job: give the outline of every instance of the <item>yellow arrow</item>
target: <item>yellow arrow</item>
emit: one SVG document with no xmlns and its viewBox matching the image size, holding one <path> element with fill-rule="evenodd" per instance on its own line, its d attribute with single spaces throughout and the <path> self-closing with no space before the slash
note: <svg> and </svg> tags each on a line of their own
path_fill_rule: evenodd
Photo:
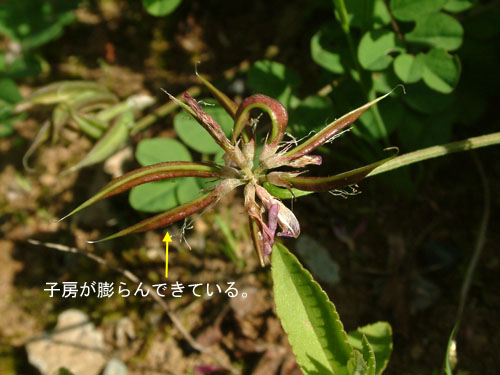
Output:
<svg viewBox="0 0 500 375">
<path fill-rule="evenodd" d="M 172 240 L 168 232 L 167 232 L 164 237 L 162 241 L 165 242 L 166 246 L 166 258 L 165 263 L 166 261 L 165 270 L 165 277 L 168 278 L 168 248 L 169 242 L 173 241 Z"/>
</svg>

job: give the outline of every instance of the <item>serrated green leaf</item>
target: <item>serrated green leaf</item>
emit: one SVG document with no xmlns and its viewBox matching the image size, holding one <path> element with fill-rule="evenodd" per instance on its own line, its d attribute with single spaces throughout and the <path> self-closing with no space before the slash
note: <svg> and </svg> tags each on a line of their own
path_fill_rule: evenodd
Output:
<svg viewBox="0 0 500 375">
<path fill-rule="evenodd" d="M 376 375 L 376 359 L 374 351 L 372 346 L 369 342 L 366 336 L 366 335 L 363 334 L 362 339 L 362 354 L 365 361 L 367 365 L 367 375 Z"/>
<path fill-rule="evenodd" d="M 368 373 L 368 369 L 367 364 L 364 359 L 362 354 L 357 350 L 354 350 L 354 355 L 348 362 L 347 366 L 349 375 L 367 375 Z"/>
<path fill-rule="evenodd" d="M 418 54 L 415 56 L 408 54 L 400 54 L 394 61 L 394 70 L 397 76 L 405 83 L 414 83 L 421 79 L 424 69 L 424 54 Z"/>
<path fill-rule="evenodd" d="M 403 21 L 410 21 L 418 19 L 421 16 L 427 14 L 436 12 L 440 10 L 443 6 L 446 0 L 391 0 L 390 5 L 393 14 L 396 19 Z"/>
<path fill-rule="evenodd" d="M 358 58 L 361 65 L 365 69 L 374 71 L 386 69 L 392 62 L 393 58 L 390 54 L 398 51 L 402 51 L 403 47 L 401 43 L 394 32 L 383 30 L 374 30 L 364 34 L 360 42 L 358 49 Z"/>
<path fill-rule="evenodd" d="M 273 247 L 272 258 L 272 269 L 274 298 L 276 305 L 276 310 L 296 357 L 297 362 L 305 374 L 340 375 L 347 375 L 347 363 L 353 354 L 353 350 L 347 341 L 347 336 L 335 307 L 321 288 L 313 279 L 310 273 L 304 269 L 295 256 L 289 252 L 287 248 L 279 243 Z"/>
<path fill-rule="evenodd" d="M 476 2 L 476 0 L 447 0 L 443 7 L 443 9 L 449 12 L 456 13 L 462 12 L 466 10 L 471 8 Z"/>
<path fill-rule="evenodd" d="M 254 63 L 248 72 L 248 86 L 256 92 L 267 95 L 281 102 L 284 106 L 288 108 L 294 88 L 300 84 L 300 78 L 295 72 L 280 63 L 268 60 L 259 60 Z"/>
<path fill-rule="evenodd" d="M 432 89 L 445 94 L 452 92 L 458 83 L 461 68 L 458 56 L 448 54 L 444 49 L 433 49 L 424 56 L 424 65 L 423 80 Z"/>
<path fill-rule="evenodd" d="M 212 137 L 194 118 L 184 111 L 183 111 L 174 116 L 174 127 L 180 139 L 191 148 L 201 153 L 212 154 L 218 152 L 221 148 Z M 203 109 L 208 114 L 220 125 L 226 135 L 230 135 L 233 125 L 233 121 L 230 115 L 226 113 L 223 107 L 211 105 L 215 102 L 213 99 L 206 99 L 201 102 L 209 103 Z"/>
<path fill-rule="evenodd" d="M 378 322 L 373 324 L 367 325 L 359 328 L 355 331 L 349 333 L 348 338 L 350 345 L 355 349 L 364 353 L 366 349 L 363 349 L 363 337 L 364 335 L 372 348 L 375 356 L 376 370 L 376 375 L 380 375 L 386 367 L 388 363 L 392 350 L 392 329 L 388 322 Z"/>
<path fill-rule="evenodd" d="M 148 13 L 154 16 L 159 17 L 165 16 L 173 12 L 180 4 L 182 0 L 142 0 L 143 4 L 146 9 Z"/>
<path fill-rule="evenodd" d="M 432 47 L 441 48 L 448 50 L 454 50 L 460 47 L 462 43 L 463 33 L 463 27 L 455 18 L 443 13 L 433 13 L 422 16 L 417 19 L 415 28 L 410 32 L 405 35 L 406 41 L 412 43 L 417 43 Z"/>
<path fill-rule="evenodd" d="M 143 166 L 151 165 L 163 162 L 176 161 L 192 161 L 191 155 L 186 147 L 176 140 L 164 138 L 155 138 L 153 139 L 147 139 L 143 140 L 138 144 L 135 156 L 139 163 Z"/>
</svg>

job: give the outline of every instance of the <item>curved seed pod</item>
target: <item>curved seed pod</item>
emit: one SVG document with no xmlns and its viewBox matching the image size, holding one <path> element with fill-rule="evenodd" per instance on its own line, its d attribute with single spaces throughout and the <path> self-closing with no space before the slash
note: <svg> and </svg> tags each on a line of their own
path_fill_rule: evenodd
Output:
<svg viewBox="0 0 500 375">
<path fill-rule="evenodd" d="M 154 104 L 156 99 L 151 96 L 144 94 L 139 94 L 137 95 L 133 95 L 127 98 L 126 100 L 104 109 L 99 112 L 95 117 L 98 120 L 104 123 L 106 123 L 117 116 L 129 110 L 135 113 L 141 111 L 146 108 Z"/>
<path fill-rule="evenodd" d="M 71 118 L 75 122 L 79 129 L 83 131 L 88 136 L 96 139 L 100 138 L 103 134 L 104 130 L 107 129 L 107 124 L 106 124 L 95 119 L 88 115 L 82 114 L 79 113 L 70 109 Z"/>
<path fill-rule="evenodd" d="M 279 178 L 285 183 L 289 183 L 292 188 L 293 187 L 301 190 L 319 192 L 324 191 L 328 191 L 339 188 L 358 183 L 375 168 L 383 164 L 396 156 L 396 154 L 390 157 L 353 170 L 329 177 L 302 177 L 300 176 L 292 177 L 283 172 Z M 277 174 L 281 172 L 273 172 Z"/>
<path fill-rule="evenodd" d="M 282 140 L 288 121 L 288 115 L 286 109 L 280 102 L 265 95 L 260 94 L 256 94 L 245 99 L 239 106 L 235 116 L 235 121 L 233 129 L 232 143 L 235 144 L 243 130 L 248 124 L 248 119 L 249 113 L 253 108 L 258 108 L 267 113 L 271 120 L 272 128 L 270 137 L 267 139 L 266 144 L 276 146 Z"/>
<path fill-rule="evenodd" d="M 22 158 L 22 162 L 25 169 L 29 171 L 33 171 L 33 168 L 29 167 L 28 162 L 31 156 L 40 146 L 42 144 L 49 139 L 50 128 L 51 124 L 49 120 L 46 120 L 43 124 L 39 131 L 35 137 L 32 143 Z"/>
<path fill-rule="evenodd" d="M 91 241 L 91 243 L 99 242 L 108 240 L 134 233 L 147 231 L 166 226 L 182 219 L 207 207 L 216 199 L 216 193 L 213 191 L 202 196 L 185 204 L 172 209 L 148 219 L 146 219 L 132 226 L 105 238 L 97 241 Z"/>
<path fill-rule="evenodd" d="M 378 102 L 390 95 L 392 91 L 346 114 L 328 125 L 306 141 L 290 150 L 280 157 L 282 165 L 289 161 L 296 159 L 307 154 L 328 141 L 333 137 L 349 126 L 361 116 L 365 111 Z"/>
<path fill-rule="evenodd" d="M 116 103 L 118 99 L 114 94 L 108 92 L 96 93 L 91 92 L 93 95 L 81 95 L 75 98 L 73 103 L 68 106 L 66 103 L 61 103 L 56 106 L 53 111 L 52 116 L 53 129 L 52 134 L 52 144 L 56 143 L 62 129 L 67 122 L 70 116 L 70 112 L 77 113 L 81 111 L 84 112 L 96 109 L 97 108 L 111 104 Z M 88 118 L 80 118 L 78 122 L 87 122 L 83 126 L 87 128 L 86 125 L 94 127 L 97 125 L 98 127 L 107 126 L 106 123 Z M 100 133 L 92 130 L 91 132 L 94 136 Z"/>
<path fill-rule="evenodd" d="M 202 163 L 188 162 L 164 162 L 140 168 L 130 172 L 111 181 L 96 194 L 60 220 L 62 220 L 103 199 L 110 197 L 128 190 L 136 186 L 149 182 L 180 177 L 219 177 L 222 170 L 216 165 Z"/>
<path fill-rule="evenodd" d="M 71 109 L 75 111 L 87 112 L 90 111 L 117 103 L 118 101 L 117 96 L 109 92 L 104 92 L 100 93 L 93 93 L 93 95 L 75 100 L 73 104 L 71 104 Z"/>
<path fill-rule="evenodd" d="M 226 111 L 233 119 L 238 108 L 237 104 L 233 101 L 226 95 L 219 90 L 201 75 L 196 72 L 197 76 L 200 80 L 209 90 L 214 97 L 218 102 Z"/>
<path fill-rule="evenodd" d="M 63 175 L 91 165 L 99 163 L 103 161 L 113 154 L 125 143 L 128 138 L 129 130 L 134 121 L 134 115 L 130 112 L 124 112 L 99 140 L 82 160 L 72 167 L 61 173 Z"/>
<path fill-rule="evenodd" d="M 51 142 L 54 144 L 58 141 L 60 133 L 62 129 L 67 122 L 70 117 L 70 113 L 69 109 L 67 105 L 63 103 L 57 105 L 54 109 L 52 113 L 52 125 L 53 125 Z"/>
<path fill-rule="evenodd" d="M 81 81 L 62 81 L 47 85 L 36 90 L 31 94 L 15 106 L 14 110 L 15 114 L 24 111 L 35 105 L 41 104 L 42 105 L 50 105 L 68 101 L 85 91 L 98 92 L 110 92 L 106 87 L 95 82 Z"/>
</svg>

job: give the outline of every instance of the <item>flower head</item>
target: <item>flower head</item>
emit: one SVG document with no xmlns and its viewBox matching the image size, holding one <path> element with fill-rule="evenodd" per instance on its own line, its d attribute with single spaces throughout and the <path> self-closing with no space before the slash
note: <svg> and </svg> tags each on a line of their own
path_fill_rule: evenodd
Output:
<svg viewBox="0 0 500 375">
<path fill-rule="evenodd" d="M 218 182 L 211 190 L 190 202 L 143 221 L 103 239 L 106 240 L 132 233 L 145 231 L 168 225 L 215 204 L 228 193 L 239 186 L 244 186 L 244 200 L 255 249 L 262 265 L 265 265 L 275 240 L 275 235 L 297 238 L 300 233 L 300 225 L 292 211 L 283 204 L 276 192 L 285 189 L 293 193 L 328 191 L 357 183 L 371 171 L 389 159 L 382 160 L 348 172 L 328 177 L 312 177 L 302 176 L 306 171 L 301 168 L 311 165 L 319 165 L 323 162 L 320 155 L 310 155 L 315 149 L 329 141 L 345 130 L 369 108 L 389 94 L 384 95 L 354 110 L 334 121 L 310 138 L 294 147 L 282 142 L 288 122 L 288 115 L 284 106 L 276 100 L 261 94 L 253 95 L 245 99 L 239 106 L 217 89 L 203 77 L 198 77 L 234 120 L 233 130 L 231 140 L 227 137 L 218 123 L 204 111 L 201 105 L 186 92 L 182 101 L 169 94 L 170 99 L 186 110 L 214 139 L 225 152 L 223 165 L 208 163 L 184 162 L 165 162 L 141 168 L 128 173 L 112 181 L 94 196 L 71 212 L 68 216 L 100 200 L 122 192 L 143 183 L 171 178 L 188 177 L 215 178 Z M 271 122 L 271 127 L 258 158 L 258 163 L 254 162 L 257 152 L 256 128 L 259 124 L 252 116 L 252 110 L 259 110 L 267 114 Z"/>
</svg>

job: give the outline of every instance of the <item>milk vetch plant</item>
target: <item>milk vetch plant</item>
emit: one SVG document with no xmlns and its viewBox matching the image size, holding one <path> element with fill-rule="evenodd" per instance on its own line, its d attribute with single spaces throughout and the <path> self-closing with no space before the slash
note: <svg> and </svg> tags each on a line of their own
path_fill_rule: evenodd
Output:
<svg viewBox="0 0 500 375">
<path fill-rule="evenodd" d="M 186 110 L 211 136 L 224 152 L 223 165 L 207 162 L 178 161 L 160 163 L 144 167 L 128 173 L 112 181 L 94 196 L 72 211 L 67 217 L 100 200 L 149 182 L 182 177 L 195 177 L 212 179 L 218 182 L 212 187 L 204 190 L 202 195 L 191 201 L 140 222 L 103 239 L 108 240 L 132 233 L 146 231 L 171 224 L 194 213 L 211 207 L 235 188 L 243 186 L 245 207 L 249 217 L 249 224 L 254 246 L 261 264 L 265 265 L 277 235 L 297 238 L 300 233 L 300 225 L 294 214 L 279 198 L 284 188 L 293 196 L 309 192 L 330 191 L 357 183 L 369 173 L 392 157 L 344 173 L 326 177 L 306 177 L 304 167 L 322 164 L 322 157 L 311 153 L 319 147 L 332 140 L 344 131 L 370 107 L 390 94 L 382 96 L 350 112 L 329 124 L 313 136 L 298 145 L 283 141 L 288 121 L 287 111 L 281 103 L 267 96 L 259 94 L 248 97 L 239 106 L 205 79 L 200 76 L 201 81 L 208 89 L 234 121 L 231 138 L 227 137 L 219 123 L 203 109 L 199 103 L 186 93 L 182 101 L 169 94 L 170 99 Z M 257 128 L 260 123 L 258 117 L 252 116 L 255 109 L 267 114 L 271 123 L 270 131 L 265 138 L 263 147 L 257 156 Z"/>
</svg>

